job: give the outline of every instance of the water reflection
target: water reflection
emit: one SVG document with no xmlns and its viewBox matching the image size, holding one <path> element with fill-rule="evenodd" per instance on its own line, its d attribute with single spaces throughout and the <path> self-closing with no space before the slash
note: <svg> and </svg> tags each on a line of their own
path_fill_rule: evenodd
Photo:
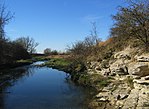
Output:
<svg viewBox="0 0 149 109">
<path fill-rule="evenodd" d="M 64 72 L 44 67 L 34 67 L 34 65 L 29 65 L 31 66 L 22 67 L 8 71 L 0 71 L 0 109 L 12 109 L 12 105 L 14 109 L 81 109 L 85 108 L 84 101 L 86 94 L 85 90 L 83 88 L 76 86 L 68 79 L 66 79 L 67 75 Z"/>
<path fill-rule="evenodd" d="M 6 91 L 7 87 L 13 86 L 18 79 L 23 77 L 25 72 L 27 71 L 24 69 L 18 69 L 16 70 L 2 71 L 0 71 L 0 108 L 3 109 L 4 107 L 4 99 L 7 94 L 8 94 L 10 93 Z"/>
</svg>

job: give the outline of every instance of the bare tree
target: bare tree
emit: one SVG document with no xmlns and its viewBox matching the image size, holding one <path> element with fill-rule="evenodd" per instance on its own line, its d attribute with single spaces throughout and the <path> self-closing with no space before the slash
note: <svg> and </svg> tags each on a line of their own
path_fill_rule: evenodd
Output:
<svg viewBox="0 0 149 109">
<path fill-rule="evenodd" d="M 21 37 L 17 39 L 16 40 L 15 42 L 20 44 L 21 45 L 31 54 L 35 52 L 36 52 L 36 48 L 39 44 L 36 42 L 35 41 L 33 38 L 27 37 Z"/>
<path fill-rule="evenodd" d="M 13 14 L 9 11 L 6 10 L 6 6 L 3 4 L 2 6 L 0 3 L 0 39 L 4 39 L 5 37 L 4 38 L 5 33 L 4 30 L 5 24 L 6 26 L 13 17 Z"/>
<path fill-rule="evenodd" d="M 119 8 L 119 12 L 114 16 L 113 17 L 113 18 L 115 21 L 114 27 L 111 30 L 111 32 L 112 36 L 124 38 L 131 38 L 129 37 L 135 38 L 141 41 L 145 46 L 147 49 L 149 46 L 149 0 L 129 0 L 129 6 L 127 7 L 121 7 Z"/>
<path fill-rule="evenodd" d="M 94 21 L 92 24 L 92 29 L 90 35 L 89 35 L 86 37 L 85 37 L 83 41 L 78 41 L 74 43 L 73 43 L 71 47 L 68 46 L 68 52 L 72 54 L 73 56 L 73 58 L 78 58 L 82 59 L 82 60 L 87 58 L 88 56 L 92 54 L 97 53 L 97 46 L 100 41 L 101 41 L 99 37 L 98 39 L 98 36 L 97 31 L 96 24 Z"/>
<path fill-rule="evenodd" d="M 5 33 L 4 29 L 5 25 L 9 23 L 9 22 L 13 17 L 13 16 L 10 11 L 7 11 L 5 5 L 3 4 L 4 5 L 0 4 L 0 63 L 5 63 L 6 61 L 7 60 L 11 61 L 9 60 L 11 59 L 6 59 L 6 57 L 8 57 L 7 53 L 8 55 L 7 51 L 9 47 L 9 44 L 5 37 Z"/>
<path fill-rule="evenodd" d="M 13 42 L 9 40 L 5 37 L 5 29 L 4 31 L 5 24 L 6 26 L 13 17 L 13 14 L 9 11 L 7 11 L 5 5 L 1 5 L 0 3 L 0 66 L 3 65 L 9 64 L 13 64 L 16 60 L 21 59 L 26 59 L 30 58 L 30 56 L 26 49 L 25 49 L 19 44 Z"/>
<path fill-rule="evenodd" d="M 96 22 L 92 22 L 92 27 L 91 34 L 94 44 L 94 45 L 99 43 L 101 40 L 98 35 L 97 29 Z"/>
</svg>

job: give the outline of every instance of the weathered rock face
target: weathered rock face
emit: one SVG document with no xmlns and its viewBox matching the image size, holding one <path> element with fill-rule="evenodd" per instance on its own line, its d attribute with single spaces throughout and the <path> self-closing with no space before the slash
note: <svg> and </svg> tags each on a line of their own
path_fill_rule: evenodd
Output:
<svg viewBox="0 0 149 109">
<path fill-rule="evenodd" d="M 149 68 L 148 63 L 136 63 L 135 65 L 129 68 L 129 74 L 140 76 L 143 77 L 141 76 L 145 76 L 149 75 Z"/>
<path fill-rule="evenodd" d="M 147 54 L 139 56 L 133 56 L 137 54 L 130 53 L 134 51 L 129 48 L 125 50 L 114 54 L 114 59 L 109 60 L 108 64 L 103 67 L 101 62 L 96 63 L 94 70 L 101 74 L 105 76 L 109 76 L 115 79 L 110 83 L 110 84 L 102 89 L 95 97 L 95 98 L 92 103 L 95 107 L 91 109 L 149 109 L 149 54 Z M 119 83 L 116 83 L 115 85 L 115 81 L 119 81 Z M 127 77 L 131 77 L 131 79 L 129 78 Z M 104 63 L 105 59 L 103 62 Z"/>
<path fill-rule="evenodd" d="M 95 96 L 95 100 L 93 100 L 93 104 L 97 104 L 96 107 L 91 108 L 94 109 L 126 109 L 149 109 L 149 85 L 147 84 L 141 84 L 136 82 L 134 83 L 134 87 L 132 90 L 131 86 L 130 88 L 126 82 L 120 82 L 119 80 L 120 84 L 116 84 L 118 85 L 112 83 L 108 86 L 104 87 L 103 90 L 102 90 Z M 139 80 L 143 82 L 143 78 L 142 78 Z M 98 108 L 101 106 L 103 106 L 102 108 Z M 103 104 L 105 105 L 100 105 Z M 110 106 L 112 107 L 107 107 Z"/>
</svg>

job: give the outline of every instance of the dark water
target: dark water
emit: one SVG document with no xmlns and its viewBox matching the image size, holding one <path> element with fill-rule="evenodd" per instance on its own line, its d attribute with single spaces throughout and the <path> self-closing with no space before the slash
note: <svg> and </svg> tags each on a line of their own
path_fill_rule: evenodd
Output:
<svg viewBox="0 0 149 109">
<path fill-rule="evenodd" d="M 66 79 L 67 76 L 65 72 L 56 70 L 54 69 L 44 67 L 40 68 L 34 67 L 35 63 L 34 65 L 26 67 L 17 68 L 17 69 L 6 72 L 0 72 L 0 77 L 1 77 L 0 81 L 1 85 L 0 94 L 0 109 L 87 109 L 87 108 L 84 103 L 86 96 L 88 92 L 83 88 L 75 85 L 70 81 Z M 41 63 L 37 63 L 35 64 L 39 64 Z M 6 82 L 3 81 L 5 80 Z"/>
</svg>

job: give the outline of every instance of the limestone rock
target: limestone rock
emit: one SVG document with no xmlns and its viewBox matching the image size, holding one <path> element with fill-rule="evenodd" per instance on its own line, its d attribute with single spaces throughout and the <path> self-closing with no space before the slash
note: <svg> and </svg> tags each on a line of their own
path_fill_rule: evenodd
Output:
<svg viewBox="0 0 149 109">
<path fill-rule="evenodd" d="M 127 94 L 121 94 L 120 96 L 120 100 L 126 99 L 129 95 Z"/>
<path fill-rule="evenodd" d="M 133 82 L 140 84 L 147 85 L 149 85 L 149 80 L 138 80 L 134 79 Z"/>
<path fill-rule="evenodd" d="M 141 79 L 141 77 L 139 76 L 133 76 L 133 79 Z"/>
<path fill-rule="evenodd" d="M 111 76 L 116 76 L 116 72 L 112 72 L 108 75 Z"/>
<path fill-rule="evenodd" d="M 111 89 L 112 91 L 112 89 L 114 86 L 112 83 L 102 89 L 102 92 L 109 92 Z"/>
<path fill-rule="evenodd" d="M 114 55 L 114 58 L 117 59 L 126 59 L 130 60 L 131 58 L 130 54 L 127 52 L 121 51 L 123 52 L 119 52 Z"/>
<path fill-rule="evenodd" d="M 145 80 L 149 80 L 149 76 L 146 76 L 142 78 Z"/>
<path fill-rule="evenodd" d="M 106 92 L 101 92 L 95 96 L 97 97 L 95 98 L 99 98 L 106 97 L 108 96 L 108 93 Z"/>
<path fill-rule="evenodd" d="M 143 76 L 149 75 L 149 68 L 147 63 L 137 63 L 131 67 L 129 71 L 130 74 L 140 76 L 142 77 Z"/>
<path fill-rule="evenodd" d="M 146 92 L 149 92 L 149 89 L 143 88 L 140 90 L 138 102 L 136 109 L 149 109 L 149 98 Z"/>
<path fill-rule="evenodd" d="M 109 69 L 102 69 L 101 74 L 102 72 L 102 75 L 108 76 L 111 72 L 112 71 L 108 68 Z"/>
<path fill-rule="evenodd" d="M 121 101 L 117 101 L 116 103 L 116 107 L 115 105 L 116 109 L 121 109 L 123 107 L 124 103 Z"/>
<path fill-rule="evenodd" d="M 99 66 L 99 62 L 90 62 L 90 64 L 89 68 L 91 69 L 95 69 L 96 66 Z"/>
<path fill-rule="evenodd" d="M 115 67 L 111 68 L 111 72 L 114 73 L 118 74 L 119 75 L 127 75 L 128 73 L 128 69 L 125 65 L 122 65 L 118 66 L 114 68 Z"/>
<path fill-rule="evenodd" d="M 97 100 L 97 101 L 101 102 L 105 102 L 109 101 L 107 98 L 103 97 Z"/>
<path fill-rule="evenodd" d="M 125 102 L 123 107 L 121 108 L 124 109 L 135 109 L 136 105 L 137 107 L 138 101 L 137 103 L 139 96 L 139 90 L 137 89 L 133 89 L 130 94 L 126 100 L 126 102 Z"/>
<path fill-rule="evenodd" d="M 149 62 L 149 56 L 141 55 L 143 56 L 140 56 L 136 57 L 138 56 L 135 57 L 138 63 L 139 62 Z"/>
</svg>

